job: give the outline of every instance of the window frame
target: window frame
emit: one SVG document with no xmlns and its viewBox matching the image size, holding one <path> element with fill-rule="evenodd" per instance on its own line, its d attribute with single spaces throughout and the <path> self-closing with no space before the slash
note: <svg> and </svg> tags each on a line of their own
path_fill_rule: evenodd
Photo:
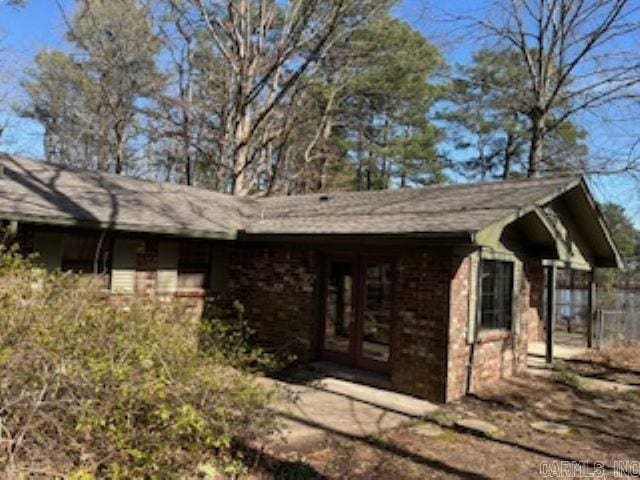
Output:
<svg viewBox="0 0 640 480">
<path fill-rule="evenodd" d="M 177 284 L 177 292 L 208 291 L 211 287 L 211 270 L 213 261 L 212 256 L 213 247 L 210 241 L 203 240 L 189 240 L 179 242 L 176 262 Z M 195 248 L 203 248 L 202 262 L 187 262 L 183 255 L 184 249 Z M 199 275 L 203 275 L 203 284 L 199 286 L 194 286 L 184 285 L 185 278 L 189 275 Z M 204 258 L 206 255 L 206 261 Z"/>
<path fill-rule="evenodd" d="M 515 293 L 514 289 L 516 278 L 516 264 L 513 259 L 493 257 L 482 257 L 479 259 L 478 274 L 478 295 L 477 328 L 478 332 L 511 332 L 514 326 L 515 318 L 514 297 Z M 485 264 L 490 264 L 508 266 L 507 275 L 496 275 L 496 271 L 495 266 L 492 272 L 494 276 L 492 289 L 493 295 L 494 305 L 492 309 L 493 318 L 491 322 L 485 322 L 486 295 L 484 287 L 485 285 Z M 502 300 L 497 299 L 497 303 L 502 305 L 499 309 L 495 307 L 496 297 L 498 296 L 497 289 L 502 282 L 502 290 L 501 294 L 506 295 Z M 497 312 L 501 312 L 502 319 L 495 318 Z"/>
</svg>

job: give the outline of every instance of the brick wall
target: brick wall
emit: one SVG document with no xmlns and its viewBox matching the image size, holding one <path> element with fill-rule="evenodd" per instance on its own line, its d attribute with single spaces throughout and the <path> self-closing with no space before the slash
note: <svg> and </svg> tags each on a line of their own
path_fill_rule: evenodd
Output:
<svg viewBox="0 0 640 480">
<path fill-rule="evenodd" d="M 449 289 L 451 277 L 451 254 L 447 248 L 405 255 L 399 260 L 397 269 L 396 302 L 397 322 L 391 373 L 391 384 L 399 390 L 436 401 L 443 401 L 445 396 L 446 382 L 446 363 L 447 327 L 449 311 Z"/>
<path fill-rule="evenodd" d="M 473 345 L 468 344 L 470 279 L 471 271 L 471 260 L 469 256 L 459 260 L 453 260 L 454 273 L 451 288 L 451 320 L 449 326 L 450 340 L 448 354 L 447 388 L 446 401 L 453 400 L 465 395 L 468 385 L 469 367 L 471 363 L 470 391 L 476 391 L 499 379 L 510 376 L 526 366 L 529 323 L 534 322 L 538 323 L 541 316 L 541 290 L 539 268 L 536 264 L 530 263 L 525 264 L 520 276 L 518 302 L 518 311 L 520 326 L 517 333 L 513 330 L 505 331 L 478 332 L 478 342 Z"/>
<path fill-rule="evenodd" d="M 525 269 L 528 270 L 527 275 L 531 283 L 530 292 L 530 297 L 528 327 L 528 339 L 530 342 L 537 341 L 544 341 L 546 331 L 543 310 L 544 282 L 544 271 L 541 263 L 530 262 L 526 264 Z"/>
<path fill-rule="evenodd" d="M 256 341 L 278 350 L 289 351 L 297 355 L 300 360 L 305 361 L 313 358 L 316 346 L 316 305 L 315 286 L 318 262 L 317 256 L 313 251 L 288 247 L 239 246 L 230 249 L 229 272 L 228 284 L 223 295 L 227 303 L 236 299 L 244 306 L 244 315 L 256 332 Z"/>
<path fill-rule="evenodd" d="M 154 295 L 156 291 L 157 281 L 158 255 L 158 241 L 152 239 L 140 240 L 136 251 L 135 264 L 135 291 L 137 295 Z"/>
<path fill-rule="evenodd" d="M 394 328 L 390 374 L 394 389 L 436 401 L 449 401 L 465 394 L 467 386 L 467 366 L 472 352 L 467 340 L 471 262 L 469 257 L 454 255 L 450 248 L 432 248 L 419 251 L 405 251 L 399 257 L 396 270 L 396 324 Z M 319 340 L 318 314 L 321 307 L 317 291 L 320 254 L 315 249 L 281 245 L 261 245 L 237 244 L 229 247 L 227 285 L 212 302 L 225 306 L 237 299 L 243 306 L 245 317 L 256 331 L 257 341 L 278 350 L 294 352 L 302 362 L 315 359 Z M 541 335 L 543 276 L 540 264 L 531 263 L 524 266 L 519 289 L 520 335 L 509 333 L 490 336 L 482 335 L 473 352 L 472 390 L 512 374 L 525 364 L 527 338 Z M 155 293 L 158 247 L 156 239 L 141 240 L 136 257 L 136 294 L 150 295 Z M 205 292 L 166 296 L 167 301 L 179 296 L 196 313 L 201 312 L 204 304 L 213 299 Z M 31 236 L 26 234 L 23 239 L 25 246 L 30 245 Z"/>
<path fill-rule="evenodd" d="M 448 335 L 449 339 L 447 360 L 446 387 L 445 402 L 457 398 L 465 394 L 467 382 L 467 365 L 470 352 L 467 340 L 471 270 L 471 264 L 470 257 L 452 257 L 450 261 L 452 269 L 450 305 L 450 321 L 448 327 Z"/>
<path fill-rule="evenodd" d="M 316 358 L 319 335 L 317 325 L 319 304 L 317 294 L 319 254 L 308 249 L 280 246 L 264 246 L 256 247 L 247 245 L 231 248 L 228 284 L 224 294 L 225 305 L 236 299 L 243 304 L 245 317 L 256 331 L 256 338 L 260 343 L 279 349 L 292 351 L 303 361 Z M 451 281 L 451 254 L 447 248 L 407 254 L 399 259 L 396 271 L 396 324 L 393 338 L 391 366 L 391 382 L 394 388 L 418 396 L 438 401 L 444 401 L 446 384 L 447 325 L 449 312 L 449 288 Z"/>
</svg>

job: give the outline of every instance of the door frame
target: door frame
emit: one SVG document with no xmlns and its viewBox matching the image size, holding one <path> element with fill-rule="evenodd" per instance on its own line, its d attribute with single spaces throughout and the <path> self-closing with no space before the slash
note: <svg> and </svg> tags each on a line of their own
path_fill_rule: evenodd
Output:
<svg viewBox="0 0 640 480">
<path fill-rule="evenodd" d="M 393 360 L 397 320 L 396 308 L 397 286 L 397 256 L 380 254 L 332 253 L 324 255 L 322 263 L 325 267 L 322 272 L 321 304 L 319 350 L 319 355 L 321 359 L 341 364 L 354 368 L 389 374 Z M 391 314 L 389 330 L 389 357 L 387 363 L 363 357 L 362 352 L 363 348 L 366 281 L 366 267 L 374 264 L 387 263 L 391 265 Z M 328 286 L 332 262 L 351 263 L 353 283 L 352 289 L 353 321 L 350 326 L 348 352 L 337 352 L 325 349 L 325 342 Z"/>
</svg>

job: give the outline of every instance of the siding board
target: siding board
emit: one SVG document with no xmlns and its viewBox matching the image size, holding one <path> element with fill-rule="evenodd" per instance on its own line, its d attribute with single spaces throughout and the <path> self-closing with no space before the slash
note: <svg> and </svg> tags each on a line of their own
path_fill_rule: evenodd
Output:
<svg viewBox="0 0 640 480">
<path fill-rule="evenodd" d="M 158 294 L 172 294 L 177 291 L 178 281 L 178 264 L 179 246 L 177 242 L 161 242 L 158 247 L 157 291 Z"/>
<path fill-rule="evenodd" d="M 46 269 L 50 271 L 61 268 L 62 260 L 62 244 L 63 234 L 58 233 L 40 232 L 36 232 L 34 236 L 34 251 L 39 255 L 38 260 Z"/>
<path fill-rule="evenodd" d="M 111 280 L 111 292 L 116 293 L 133 294 L 135 290 L 135 264 L 137 248 L 140 242 L 136 240 L 132 240 L 116 239 L 114 245 L 113 264 Z"/>
</svg>

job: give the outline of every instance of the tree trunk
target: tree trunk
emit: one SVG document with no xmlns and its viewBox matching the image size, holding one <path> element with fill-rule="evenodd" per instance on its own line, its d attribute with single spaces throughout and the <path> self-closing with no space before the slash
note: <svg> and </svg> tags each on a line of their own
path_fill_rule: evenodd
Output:
<svg viewBox="0 0 640 480">
<path fill-rule="evenodd" d="M 43 136 L 43 144 L 45 157 L 45 161 L 49 163 L 52 163 L 52 158 L 51 145 L 52 141 L 51 136 L 51 132 L 48 126 L 45 127 L 45 132 Z"/>
<path fill-rule="evenodd" d="M 356 191 L 362 190 L 362 183 L 363 161 L 362 157 L 363 153 L 363 127 L 361 122 L 358 131 L 358 136 L 357 159 L 356 182 Z"/>
<path fill-rule="evenodd" d="M 192 41 L 190 36 L 185 34 L 178 22 L 178 27 L 186 42 L 186 70 L 184 65 L 180 63 L 179 70 L 179 78 L 183 109 L 183 129 L 182 133 L 183 151 L 183 155 L 185 164 L 184 168 L 185 182 L 189 186 L 193 185 L 193 168 L 191 154 L 191 133 L 192 115 L 193 93 L 192 71 L 193 69 L 193 56 L 191 46 Z"/>
<path fill-rule="evenodd" d="M 540 173 L 540 169 L 543 159 L 543 150 L 545 122 L 545 117 L 541 112 L 535 111 L 531 116 L 531 138 L 529 155 L 528 176 L 530 178 L 534 178 L 538 177 Z"/>
<path fill-rule="evenodd" d="M 100 135 L 98 151 L 98 171 L 108 171 L 108 142 L 107 135 L 103 130 Z"/>
<path fill-rule="evenodd" d="M 236 154 L 234 161 L 235 166 L 234 169 L 232 189 L 232 194 L 238 196 L 246 196 L 249 192 L 246 180 L 245 167 L 247 163 L 249 152 L 248 145 L 244 144 L 237 147 Z"/>
<path fill-rule="evenodd" d="M 507 180 L 510 178 L 513 156 L 515 155 L 516 145 L 516 140 L 515 135 L 510 131 L 507 135 L 507 140 L 505 148 L 504 167 L 503 174 L 502 176 L 503 180 Z"/>
<path fill-rule="evenodd" d="M 249 194 L 249 183 L 246 177 L 246 169 L 248 165 L 250 152 L 249 145 L 249 129 L 250 119 L 246 113 L 239 123 L 234 136 L 235 152 L 233 160 L 234 170 L 233 176 L 232 195 L 243 196 Z"/>
<path fill-rule="evenodd" d="M 122 129 L 118 123 L 114 129 L 116 145 L 116 156 L 115 173 L 120 174 L 122 173 L 124 157 L 124 150 L 123 152 L 124 144 L 124 137 Z"/>
</svg>

